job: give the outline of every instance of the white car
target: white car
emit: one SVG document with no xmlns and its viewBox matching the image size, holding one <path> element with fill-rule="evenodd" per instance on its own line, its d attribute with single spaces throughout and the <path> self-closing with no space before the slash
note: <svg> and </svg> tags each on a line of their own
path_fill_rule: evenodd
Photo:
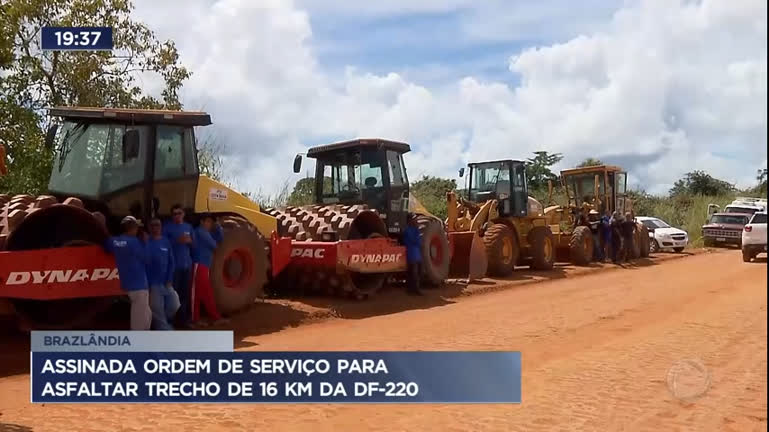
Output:
<svg viewBox="0 0 769 432">
<path fill-rule="evenodd" d="M 742 234 L 742 253 L 744 262 L 749 262 L 759 254 L 767 252 L 767 212 L 755 212 L 748 224 L 744 226 Z"/>
<path fill-rule="evenodd" d="M 687 232 L 671 226 L 659 218 L 649 217 L 636 217 L 636 220 L 644 224 L 647 228 L 649 232 L 650 242 L 650 253 L 655 253 L 664 250 L 672 250 L 678 253 L 682 252 L 687 245 L 689 240 Z"/>
</svg>

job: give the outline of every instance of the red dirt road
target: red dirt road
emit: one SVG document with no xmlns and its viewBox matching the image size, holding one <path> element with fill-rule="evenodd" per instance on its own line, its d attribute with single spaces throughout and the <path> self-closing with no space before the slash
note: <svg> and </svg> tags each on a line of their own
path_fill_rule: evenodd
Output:
<svg viewBox="0 0 769 432">
<path fill-rule="evenodd" d="M 758 431 L 767 429 L 767 260 L 743 264 L 739 251 L 723 251 L 656 263 L 648 266 L 607 271 L 519 286 L 482 295 L 458 298 L 455 304 L 357 319 L 334 319 L 258 336 L 240 335 L 238 344 L 254 350 L 520 350 L 523 358 L 523 403 L 519 405 L 158 405 L 30 405 L 28 375 L 17 375 L 0 378 L 0 431 L 172 430 L 189 431 L 234 430 L 327 431 L 368 430 L 405 431 L 625 430 Z M 701 395 L 689 403 L 674 396 Z"/>
</svg>

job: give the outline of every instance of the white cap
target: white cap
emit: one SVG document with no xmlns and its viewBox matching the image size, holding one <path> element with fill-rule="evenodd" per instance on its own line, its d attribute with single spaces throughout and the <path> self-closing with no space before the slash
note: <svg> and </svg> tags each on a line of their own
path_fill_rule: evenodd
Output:
<svg viewBox="0 0 769 432">
<path fill-rule="evenodd" d="M 139 224 L 138 220 L 133 216 L 129 215 L 124 217 L 121 222 L 121 225 L 134 224 L 138 226 Z"/>
</svg>

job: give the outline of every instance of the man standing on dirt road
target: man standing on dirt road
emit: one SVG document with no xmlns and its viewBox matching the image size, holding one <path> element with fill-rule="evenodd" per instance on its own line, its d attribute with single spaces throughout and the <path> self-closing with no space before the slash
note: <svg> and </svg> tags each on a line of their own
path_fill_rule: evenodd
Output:
<svg viewBox="0 0 769 432">
<path fill-rule="evenodd" d="M 634 236 L 636 228 L 636 225 L 632 216 L 631 212 L 626 212 L 622 225 L 622 229 L 624 248 L 624 260 L 630 262 L 634 257 Z"/>
<path fill-rule="evenodd" d="M 150 238 L 147 245 L 147 249 L 149 262 L 147 272 L 150 289 L 150 305 L 153 317 L 152 322 L 153 328 L 157 330 L 173 330 L 171 323 L 180 306 L 178 295 L 173 287 L 174 271 L 174 261 L 171 243 L 162 235 L 162 225 L 160 219 L 155 218 L 150 221 Z"/>
<path fill-rule="evenodd" d="M 407 293 L 411 295 L 422 295 L 420 288 L 421 268 L 422 255 L 421 246 L 421 236 L 418 228 L 416 215 L 410 212 L 407 217 L 407 226 L 404 231 L 403 236 L 403 242 L 406 248 L 407 254 Z"/>
<path fill-rule="evenodd" d="M 219 313 L 216 305 L 213 288 L 211 284 L 209 270 L 212 264 L 213 254 L 217 246 L 223 239 L 223 230 L 219 223 L 214 224 L 213 216 L 209 214 L 204 214 L 201 219 L 200 224 L 196 230 L 196 243 L 194 253 L 193 290 L 193 313 L 192 317 L 193 325 L 199 325 L 201 304 L 205 308 L 207 314 L 213 321 L 214 326 L 226 322 Z"/>
<path fill-rule="evenodd" d="M 180 306 L 177 316 L 180 327 L 189 327 L 192 313 L 191 291 L 192 287 L 192 256 L 191 254 L 195 244 L 195 238 L 192 226 L 184 221 L 185 213 L 180 204 L 175 204 L 172 208 L 172 222 L 167 224 L 163 228 L 164 236 L 168 239 L 172 246 L 175 268 L 173 281 L 173 285 L 179 296 Z"/>
<path fill-rule="evenodd" d="M 611 254 L 612 262 L 616 264 L 621 261 L 622 243 L 623 236 L 622 235 L 622 224 L 624 217 L 617 211 L 614 212 L 610 220 L 611 238 Z"/>
<path fill-rule="evenodd" d="M 108 238 L 104 245 L 104 249 L 109 253 L 113 254 L 116 262 L 121 288 L 128 296 L 131 302 L 130 323 L 131 330 L 150 330 L 152 318 L 149 302 L 149 287 L 146 272 L 146 266 L 148 262 L 145 246 L 137 236 L 139 227 L 137 219 L 132 216 L 126 216 L 121 222 L 122 235 Z"/>
<path fill-rule="evenodd" d="M 612 238 L 611 219 L 605 214 L 600 217 L 600 233 L 602 241 L 603 252 L 604 262 L 608 260 L 612 257 Z"/>
</svg>

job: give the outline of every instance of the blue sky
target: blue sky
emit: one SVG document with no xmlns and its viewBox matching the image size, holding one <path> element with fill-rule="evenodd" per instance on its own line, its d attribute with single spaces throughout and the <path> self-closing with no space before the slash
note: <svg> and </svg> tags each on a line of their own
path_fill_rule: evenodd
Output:
<svg viewBox="0 0 769 432">
<path fill-rule="evenodd" d="M 339 72 L 351 64 L 377 75 L 395 71 L 408 78 L 435 86 L 445 85 L 467 76 L 472 76 L 483 80 L 504 82 L 512 86 L 518 85 L 519 79 L 508 67 L 509 58 L 532 46 L 545 46 L 557 42 L 567 40 L 592 23 L 606 21 L 622 3 L 615 0 L 594 0 L 581 2 L 582 8 L 576 11 L 569 11 L 569 2 L 543 1 L 539 12 L 510 20 L 510 27 L 520 26 L 524 31 L 478 33 L 476 29 L 494 12 L 494 7 L 473 6 L 470 2 L 464 6 L 437 10 L 417 11 L 386 9 L 374 13 L 356 12 L 354 7 L 342 10 L 323 8 L 322 1 L 298 1 L 299 5 L 308 7 L 313 34 L 312 43 L 321 65 L 330 73 Z M 537 25 L 544 17 L 553 19 L 551 27 Z M 526 2 L 508 1 L 511 9 L 520 8 Z M 505 20 L 501 19 L 493 25 L 505 26 Z M 538 29 L 526 35 L 525 29 L 533 27 Z"/>
</svg>

